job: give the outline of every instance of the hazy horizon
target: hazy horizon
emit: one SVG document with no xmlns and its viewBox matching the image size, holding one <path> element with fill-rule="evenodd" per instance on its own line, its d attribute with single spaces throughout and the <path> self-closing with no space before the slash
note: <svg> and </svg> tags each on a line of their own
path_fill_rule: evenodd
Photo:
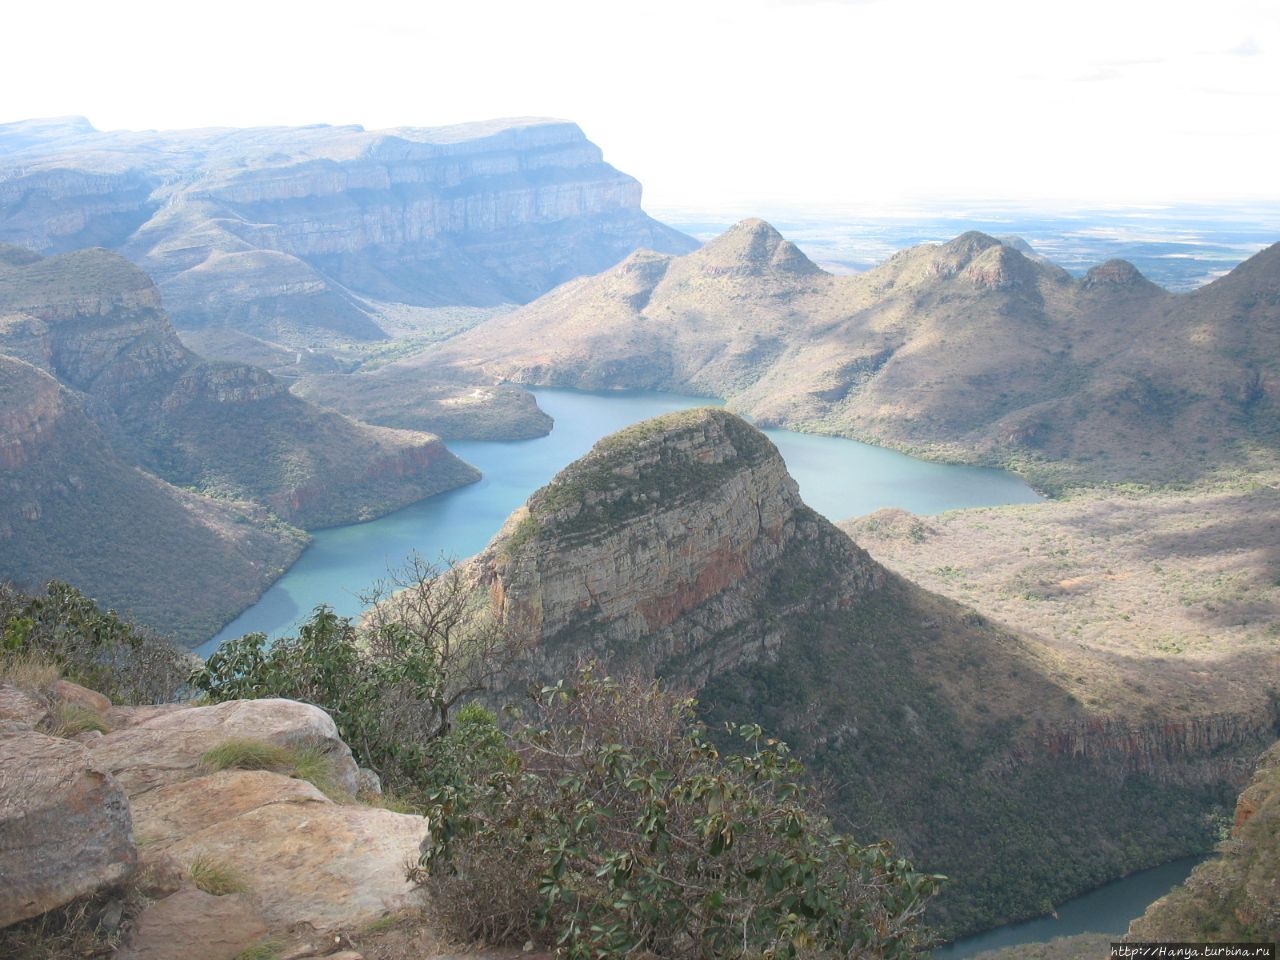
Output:
<svg viewBox="0 0 1280 960">
<path fill-rule="evenodd" d="M 885 207 L 994 199 L 1063 207 L 1264 200 L 1277 197 L 1273 171 L 1280 131 L 1280 5 L 1259 0 L 1223 0 L 1211 9 L 1179 1 L 1156 5 L 1085 0 L 1061 10 L 1009 0 L 980 0 L 962 5 L 935 0 L 663 0 L 606 6 L 573 0 L 534 5 L 505 0 L 442 6 L 372 0 L 355 8 L 331 2 L 261 4 L 227 0 L 210 15 L 148 0 L 127 0 L 107 6 L 74 0 L 58 5 L 24 5 L 9 15 L 10 35 L 21 38 L 0 64 L 7 94 L 0 121 L 80 114 L 101 130 L 358 123 L 365 127 L 434 126 L 512 116 L 550 116 L 576 121 L 613 164 L 643 182 L 646 206 L 658 211 L 692 205 L 753 210 L 786 204 Z"/>
</svg>

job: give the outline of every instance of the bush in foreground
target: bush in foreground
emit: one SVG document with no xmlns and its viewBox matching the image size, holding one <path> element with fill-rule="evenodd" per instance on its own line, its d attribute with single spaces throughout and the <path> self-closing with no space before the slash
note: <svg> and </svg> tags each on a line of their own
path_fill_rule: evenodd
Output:
<svg viewBox="0 0 1280 960">
<path fill-rule="evenodd" d="M 920 917 L 942 878 L 918 873 L 883 845 L 862 846 L 839 834 L 808 806 L 800 768 L 781 743 L 765 740 L 755 725 L 737 729 L 743 752 L 723 755 L 693 718 L 693 702 L 644 681 L 603 678 L 587 667 L 574 685 L 546 689 L 531 716 L 516 723 L 506 761 L 484 779 L 441 789 L 428 813 L 431 831 L 423 846 L 420 874 L 454 935 L 497 942 L 554 943 L 570 958 L 640 955 L 678 958 L 910 956 L 923 940 Z"/>
<path fill-rule="evenodd" d="M 103 612 L 93 600 L 65 583 L 53 580 L 42 595 L 28 595 L 7 584 L 0 584 L 0 665 L 46 663 L 67 678 L 102 693 L 117 703 L 164 703 L 175 699 L 183 688 L 197 659 L 148 628 L 136 625 L 110 610 Z"/>
</svg>

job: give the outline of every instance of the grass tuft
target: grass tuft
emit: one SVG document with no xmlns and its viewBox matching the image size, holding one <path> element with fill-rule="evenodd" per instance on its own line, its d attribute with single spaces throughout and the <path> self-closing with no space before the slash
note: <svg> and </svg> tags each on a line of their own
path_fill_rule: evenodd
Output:
<svg viewBox="0 0 1280 960">
<path fill-rule="evenodd" d="M 21 652 L 5 651 L 0 653 L 0 682 L 8 683 L 21 689 L 34 692 L 41 692 L 48 688 L 61 674 L 60 668 L 54 660 L 35 652 Z"/>
<path fill-rule="evenodd" d="M 246 881 L 237 871 L 225 864 L 203 855 L 199 855 L 189 864 L 188 871 L 195 885 L 201 890 L 213 896 L 221 896 L 244 892 L 248 889 Z"/>
<path fill-rule="evenodd" d="M 71 703 L 60 703 L 55 706 L 53 715 L 45 724 L 50 734 L 57 737 L 70 738 L 87 731 L 95 730 L 104 734 L 110 732 L 110 727 L 98 713 L 82 705 Z"/>
<path fill-rule="evenodd" d="M 212 772 L 229 769 L 264 770 L 307 781 L 311 783 L 331 800 L 342 802 L 349 799 L 338 783 L 331 759 L 317 747 L 289 748 L 254 739 L 236 738 L 225 742 L 201 754 L 201 763 Z"/>
<path fill-rule="evenodd" d="M 215 772 L 226 769 L 267 770 L 279 772 L 292 765 L 292 750 L 260 740 L 237 738 L 222 743 L 201 755 L 201 763 Z"/>
<path fill-rule="evenodd" d="M 248 947 L 237 955 L 235 960 L 277 960 L 282 955 L 283 945 L 278 939 L 265 939 Z"/>
</svg>

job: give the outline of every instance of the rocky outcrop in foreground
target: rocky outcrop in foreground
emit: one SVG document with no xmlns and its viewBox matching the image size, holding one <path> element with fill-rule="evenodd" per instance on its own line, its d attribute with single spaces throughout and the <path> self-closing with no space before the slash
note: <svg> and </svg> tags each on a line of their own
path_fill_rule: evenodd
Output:
<svg viewBox="0 0 1280 960">
<path fill-rule="evenodd" d="M 283 700 L 233 701 L 210 707 L 179 706 L 116 708 L 100 696 L 61 681 L 49 692 L 0 687 L 0 927 L 51 910 L 82 896 L 133 883 L 150 902 L 141 913 L 124 921 L 120 958 L 201 958 L 228 960 L 267 937 L 290 943 L 292 957 L 332 952 L 334 938 L 419 904 L 414 886 L 406 879 L 406 864 L 415 860 L 425 827 L 423 819 L 356 802 L 357 768 L 328 715 L 314 706 Z M 296 764 L 304 756 L 314 783 L 274 770 L 237 768 L 246 747 L 275 749 Z M 72 740 L 37 731 L 36 726 L 64 733 L 83 728 Z M 211 752 L 232 750 L 219 761 Z"/>
</svg>

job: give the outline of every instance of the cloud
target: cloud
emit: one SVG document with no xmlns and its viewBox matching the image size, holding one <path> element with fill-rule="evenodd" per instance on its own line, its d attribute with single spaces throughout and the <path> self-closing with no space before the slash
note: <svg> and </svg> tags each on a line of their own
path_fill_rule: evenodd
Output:
<svg viewBox="0 0 1280 960">
<path fill-rule="evenodd" d="M 1252 57 L 1264 55 L 1264 51 L 1261 45 L 1252 37 L 1248 37 L 1236 46 L 1225 51 L 1229 56 L 1246 57 Z"/>
</svg>

